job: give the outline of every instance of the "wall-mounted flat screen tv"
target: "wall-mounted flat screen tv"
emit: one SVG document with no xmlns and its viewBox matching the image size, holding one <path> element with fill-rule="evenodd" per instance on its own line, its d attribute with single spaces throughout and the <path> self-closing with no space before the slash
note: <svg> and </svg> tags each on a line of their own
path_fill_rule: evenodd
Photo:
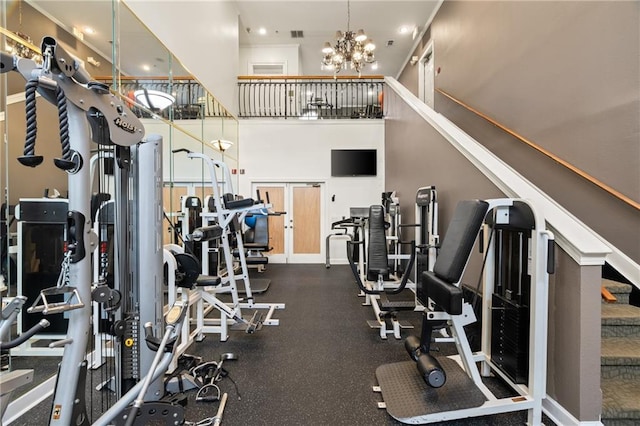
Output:
<svg viewBox="0 0 640 426">
<path fill-rule="evenodd" d="M 377 151 L 374 149 L 335 149 L 331 151 L 331 177 L 377 176 Z"/>
</svg>

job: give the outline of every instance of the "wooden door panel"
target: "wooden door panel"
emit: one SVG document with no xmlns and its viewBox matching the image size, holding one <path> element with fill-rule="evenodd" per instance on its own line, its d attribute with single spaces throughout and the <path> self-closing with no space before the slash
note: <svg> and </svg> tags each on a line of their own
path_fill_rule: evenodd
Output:
<svg viewBox="0 0 640 426">
<path fill-rule="evenodd" d="M 319 254 L 321 250 L 320 237 L 320 186 L 295 186 L 292 191 L 293 197 L 293 254 Z"/>
</svg>

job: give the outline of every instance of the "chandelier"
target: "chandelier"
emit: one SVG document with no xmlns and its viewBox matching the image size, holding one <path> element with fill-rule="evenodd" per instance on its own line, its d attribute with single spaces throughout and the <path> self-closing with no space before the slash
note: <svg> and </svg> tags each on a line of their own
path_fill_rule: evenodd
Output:
<svg viewBox="0 0 640 426">
<path fill-rule="evenodd" d="M 375 45 L 371 39 L 367 37 L 364 31 L 360 29 L 356 32 L 350 30 L 350 2 L 347 0 L 347 29 L 344 33 L 340 31 L 336 31 L 336 43 L 333 47 L 330 42 L 325 42 L 324 46 L 322 50 L 323 56 L 322 64 L 337 73 L 342 69 L 346 69 L 348 65 L 360 75 L 365 64 L 375 62 L 374 53 Z"/>
<path fill-rule="evenodd" d="M 32 39 L 26 34 L 22 32 L 22 1 L 19 1 L 18 5 L 19 21 L 19 27 L 18 31 L 3 31 L 2 33 L 6 36 L 5 43 L 5 48 L 8 53 L 18 56 L 22 58 L 31 59 L 38 63 L 42 63 L 42 57 L 39 53 L 39 49 L 33 45 Z"/>
</svg>

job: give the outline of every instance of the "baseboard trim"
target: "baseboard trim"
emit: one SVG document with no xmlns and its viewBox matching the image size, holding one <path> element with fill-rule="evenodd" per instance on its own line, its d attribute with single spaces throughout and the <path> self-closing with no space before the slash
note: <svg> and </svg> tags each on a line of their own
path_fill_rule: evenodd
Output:
<svg viewBox="0 0 640 426">
<path fill-rule="evenodd" d="M 556 425 L 569 426 L 603 426 L 602 421 L 580 421 L 577 419 L 555 400 L 547 395 L 542 404 L 542 409 L 545 415 L 549 417 Z"/>
</svg>

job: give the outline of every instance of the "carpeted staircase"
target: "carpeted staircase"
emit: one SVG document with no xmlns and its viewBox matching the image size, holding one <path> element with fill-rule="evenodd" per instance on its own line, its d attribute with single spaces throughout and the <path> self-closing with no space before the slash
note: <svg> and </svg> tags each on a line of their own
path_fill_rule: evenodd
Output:
<svg viewBox="0 0 640 426">
<path fill-rule="evenodd" d="M 633 286 L 603 279 L 603 286 L 617 298 L 616 303 L 602 303 L 602 335 L 601 358 L 601 386 L 603 394 L 603 400 L 602 423 L 606 426 L 623 426 L 640 425 L 640 308 L 629 304 L 629 296 Z"/>
</svg>

